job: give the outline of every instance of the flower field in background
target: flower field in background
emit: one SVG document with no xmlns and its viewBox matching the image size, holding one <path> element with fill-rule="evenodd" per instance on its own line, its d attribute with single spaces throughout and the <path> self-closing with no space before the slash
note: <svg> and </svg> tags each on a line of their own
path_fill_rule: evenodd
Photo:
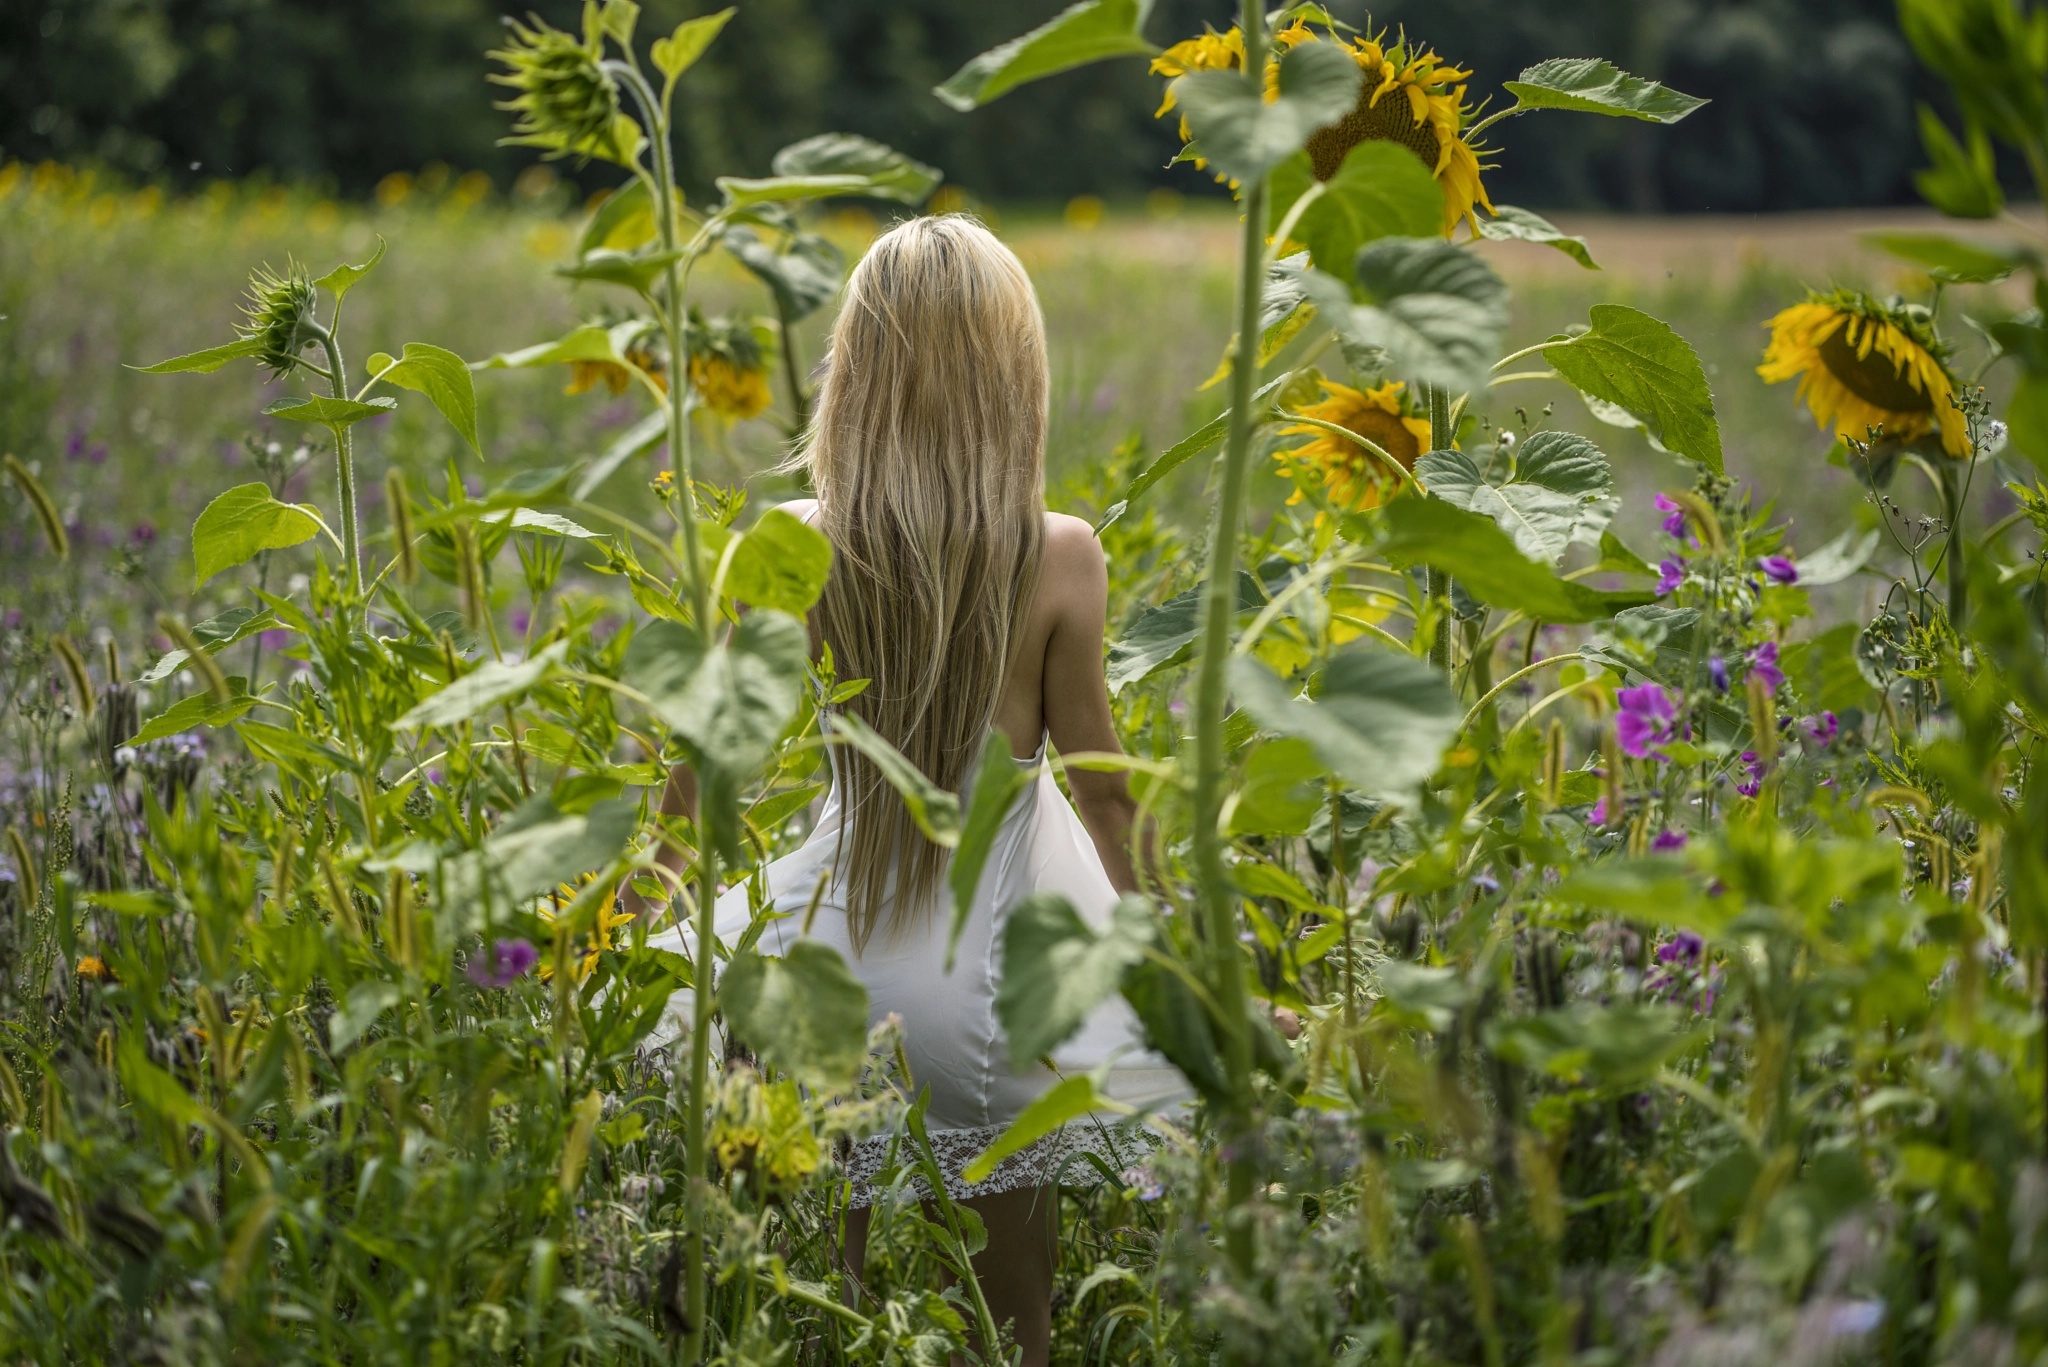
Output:
<svg viewBox="0 0 2048 1367">
<path fill-rule="evenodd" d="M 443 167 L 390 175 L 365 206 L 254 182 L 177 200 L 61 166 L 0 168 L 0 864 L 0 1360 L 28 1362 L 997 1363 L 1015 1356 L 969 1269 L 983 1231 L 943 1190 L 899 1032 L 830 949 L 760 952 L 763 925 L 698 962 L 648 941 L 758 874 L 805 833 L 836 743 L 876 760 L 968 902 L 1015 765 L 993 741 L 966 796 L 938 789 L 862 718 L 862 687 L 803 646 L 831 548 L 776 504 L 801 491 L 770 471 L 803 428 L 843 273 L 891 218 L 978 206 L 1018 248 L 1043 297 L 1053 354 L 1049 505 L 1093 521 L 1111 567 L 1108 678 L 1125 759 L 1144 813 L 1137 895 L 1098 933 L 1053 900 L 1017 913 L 998 1008 L 1020 1055 L 1052 1051 L 1110 994 L 1123 996 L 1195 1100 L 1144 1116 L 1067 1077 L 977 1161 L 986 1167 L 1063 1124 L 1104 1137 L 1064 1173 L 1053 1357 L 1071 1363 L 2026 1364 L 2048 1352 L 2048 590 L 2046 238 L 2004 208 L 1991 145 L 2048 167 L 2048 88 L 2010 0 L 1904 0 L 1905 29 L 1964 117 L 1925 125 L 1929 203 L 1986 225 L 1845 238 L 1837 274 L 1771 261 L 1769 234 L 1733 278 L 1597 272 L 1608 239 L 1492 199 L 1484 179 L 1527 113 L 1674 122 L 1712 107 L 1596 60 L 1538 62 L 1502 91 L 1473 90 L 1449 34 L 1348 30 L 1308 5 L 1205 34 L 1159 34 L 1135 0 L 1085 0 L 937 88 L 963 112 L 1045 74 L 1107 59 L 1149 61 L 1194 161 L 1234 199 L 999 214 L 858 131 L 805 138 L 701 203 L 679 197 L 671 101 L 727 15 L 640 34 L 636 5 L 607 0 L 571 31 L 515 25 L 495 56 L 511 134 L 545 158 L 508 191 Z M 847 1212 L 846 1140 L 894 1141 L 858 1283 L 836 1254 Z M 620 190 L 573 205 L 548 166 L 563 157 L 616 164 Z M 699 821 L 659 815 L 660 780 L 681 759 L 704 779 Z"/>
</svg>

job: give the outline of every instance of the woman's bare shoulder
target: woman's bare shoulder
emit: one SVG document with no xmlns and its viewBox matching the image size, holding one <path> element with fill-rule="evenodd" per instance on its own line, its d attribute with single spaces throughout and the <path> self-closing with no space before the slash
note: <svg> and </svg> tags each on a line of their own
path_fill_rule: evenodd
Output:
<svg viewBox="0 0 2048 1367">
<path fill-rule="evenodd" d="M 819 502 L 816 498 L 798 498 L 785 501 L 775 506 L 808 524 L 814 525 L 818 522 Z"/>
<path fill-rule="evenodd" d="M 1103 551 L 1091 525 L 1083 519 L 1063 514 L 1047 512 L 1042 567 L 1042 583 L 1054 599 L 1099 611 L 1106 595 L 1107 577 Z"/>
</svg>

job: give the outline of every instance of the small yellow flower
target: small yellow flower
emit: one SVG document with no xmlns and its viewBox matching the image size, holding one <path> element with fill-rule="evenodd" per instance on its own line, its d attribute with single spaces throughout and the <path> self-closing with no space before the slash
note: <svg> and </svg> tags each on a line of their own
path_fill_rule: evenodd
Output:
<svg viewBox="0 0 2048 1367">
<path fill-rule="evenodd" d="M 1908 441 L 1934 432 L 1947 455 L 1963 459 L 1971 453 L 1967 422 L 1951 401 L 1958 383 L 1946 364 L 1950 349 L 1938 338 L 1926 309 L 1893 300 L 1883 304 L 1861 291 L 1841 290 L 1826 294 L 1810 293 L 1806 301 L 1783 310 L 1769 321 L 1772 336 L 1758 373 L 1768 384 L 1799 378 L 1799 395 L 1822 428 L 1833 422 L 1836 437 L 1862 439 L 1868 428 L 1881 427 L 1887 436 Z"/>
<path fill-rule="evenodd" d="M 1275 35 L 1274 54 L 1264 77 L 1267 100 L 1277 98 L 1278 55 L 1304 42 L 1333 41 L 1347 48 L 1366 75 L 1359 103 L 1349 115 L 1312 135 L 1306 145 L 1315 177 L 1326 181 L 1335 175 L 1350 149 L 1368 140 L 1392 141 L 1413 151 L 1443 187 L 1445 202 L 1443 234 L 1449 238 L 1460 221 L 1469 222 L 1477 234 L 1475 206 L 1493 209 L 1481 179 L 1483 148 L 1469 142 L 1462 131 L 1472 112 L 1464 99 L 1471 71 L 1450 66 L 1429 49 L 1410 46 L 1402 35 L 1389 47 L 1386 32 L 1348 40 L 1319 36 L 1299 20 Z M 1208 33 L 1171 47 L 1152 62 L 1152 73 L 1175 77 L 1197 70 L 1238 70 L 1243 66 L 1243 42 L 1235 27 L 1225 34 Z M 1156 117 L 1166 115 L 1176 104 L 1170 87 Z M 1184 143 L 1190 138 L 1185 119 L 1180 128 Z"/>
<path fill-rule="evenodd" d="M 584 982 L 595 967 L 602 951 L 618 947 L 612 933 L 635 918 L 619 910 L 618 892 L 615 888 L 598 909 L 595 938 L 576 955 L 574 975 L 577 982 Z M 585 874 L 576 884 L 560 883 L 554 896 L 540 911 L 541 919 L 552 926 L 569 908 L 583 887 L 594 880 L 596 874 Z M 549 963 L 539 970 L 539 979 L 544 982 L 552 981 L 555 966 Z"/>
<path fill-rule="evenodd" d="M 75 974 L 82 979 L 97 981 L 115 980 L 115 975 L 101 957 L 94 955 L 79 958 L 75 967 Z"/>
<path fill-rule="evenodd" d="M 821 1149 L 795 1083 L 787 1078 L 765 1085 L 753 1070 L 744 1066 L 731 1069 L 723 1079 L 714 1112 L 711 1143 L 723 1172 L 753 1176 L 766 1194 L 784 1194 L 800 1186 L 820 1165 Z"/>
<path fill-rule="evenodd" d="M 1297 410 L 1301 415 L 1337 425 L 1371 440 L 1406 469 L 1412 470 L 1421 453 L 1428 448 L 1431 433 L 1428 421 L 1409 412 L 1403 402 L 1404 382 L 1396 381 L 1363 392 L 1322 378 L 1321 385 L 1329 398 Z M 1387 491 L 1400 482 L 1381 460 L 1356 443 L 1315 426 L 1300 424 L 1280 428 L 1284 435 L 1304 434 L 1313 438 L 1305 445 L 1276 453 L 1276 459 L 1286 464 L 1310 466 L 1320 473 L 1333 504 L 1353 510 L 1378 506 Z M 1298 489 L 1289 503 L 1303 501 Z"/>
</svg>

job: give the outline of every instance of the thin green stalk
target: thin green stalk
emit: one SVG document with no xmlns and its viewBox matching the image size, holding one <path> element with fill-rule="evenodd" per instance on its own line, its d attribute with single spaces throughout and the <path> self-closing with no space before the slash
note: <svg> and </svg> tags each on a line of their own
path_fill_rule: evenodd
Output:
<svg viewBox="0 0 2048 1367">
<path fill-rule="evenodd" d="M 1203 604 L 1204 620 L 1196 687 L 1196 773 L 1193 805 L 1196 876 L 1204 908 L 1212 987 L 1223 1018 L 1226 1068 L 1232 1097 L 1224 1128 L 1229 1148 L 1227 1206 L 1232 1212 L 1251 1197 L 1255 1176 L 1249 1143 L 1251 1048 L 1244 977 L 1237 946 L 1235 905 L 1225 873 L 1223 841 L 1219 828 L 1225 783 L 1224 717 L 1227 688 L 1226 671 L 1234 623 L 1237 546 L 1253 426 L 1252 400 L 1264 278 L 1266 179 L 1261 177 L 1243 183 L 1240 200 L 1243 221 L 1235 355 L 1230 379 L 1232 404 Z M 1243 0 L 1241 26 L 1245 43 L 1244 77 L 1255 92 L 1261 89 L 1265 60 L 1265 19 L 1257 0 Z M 1252 1272 L 1253 1249 L 1248 1225 L 1225 1215 L 1226 1251 L 1241 1276 Z"/>
<path fill-rule="evenodd" d="M 795 352 L 795 338 L 794 323 L 780 294 L 776 292 L 775 301 L 779 330 L 781 356 L 790 395 L 796 437 L 800 437 L 808 427 L 809 399 L 804 389 Z"/>
</svg>

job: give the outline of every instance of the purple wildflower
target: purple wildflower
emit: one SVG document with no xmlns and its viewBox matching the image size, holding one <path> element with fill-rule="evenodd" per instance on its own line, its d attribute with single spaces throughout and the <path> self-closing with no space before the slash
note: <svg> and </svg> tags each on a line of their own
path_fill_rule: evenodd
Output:
<svg viewBox="0 0 2048 1367">
<path fill-rule="evenodd" d="M 1658 567 L 1660 576 L 1655 591 L 1661 596 L 1670 593 L 1679 587 L 1685 578 L 1686 570 L 1685 561 L 1675 557 L 1669 557 L 1660 562 Z"/>
<path fill-rule="evenodd" d="M 1798 583 L 1799 575 L 1797 567 L 1790 557 L 1782 555 L 1772 555 L 1759 558 L 1758 566 L 1775 585 L 1791 585 Z"/>
<path fill-rule="evenodd" d="M 1141 1165 L 1128 1168 L 1122 1175 L 1127 1186 L 1136 1199 L 1148 1202 L 1158 1200 L 1163 1194 L 1163 1186 L 1146 1167 Z"/>
<path fill-rule="evenodd" d="M 1607 799 L 1604 794 L 1595 803 L 1589 814 L 1589 822 L 1595 826 L 1603 826 L 1610 820 Z"/>
<path fill-rule="evenodd" d="M 1719 655 L 1711 655 L 1707 663 L 1710 680 L 1717 692 L 1725 693 L 1729 687 L 1729 674 L 1725 660 Z"/>
<path fill-rule="evenodd" d="M 1750 673 L 1762 679 L 1767 688 L 1774 693 L 1783 684 L 1785 676 L 1779 665 L 1779 649 L 1776 641 L 1767 641 L 1748 653 L 1746 660 Z"/>
<path fill-rule="evenodd" d="M 465 975 L 479 987 L 502 988 L 528 973 L 538 963 L 538 952 L 531 943 L 523 939 L 495 941 L 469 960 Z"/>
<path fill-rule="evenodd" d="M 1698 934 L 1689 930 L 1680 930 L 1673 941 L 1660 948 L 1657 956 L 1660 961 L 1666 963 L 1683 963 L 1689 966 L 1696 965 L 1700 962 L 1704 949 L 1704 941 Z"/>
<path fill-rule="evenodd" d="M 1476 875 L 1473 880 L 1474 888 L 1483 895 L 1493 895 L 1500 890 L 1499 880 L 1489 871 L 1485 871 Z"/>
<path fill-rule="evenodd" d="M 1686 518 L 1686 514 L 1682 506 L 1664 494 L 1660 493 L 1655 496 L 1654 503 L 1657 509 L 1667 514 L 1662 523 L 1663 529 L 1667 535 L 1677 538 L 1684 536 Z"/>
<path fill-rule="evenodd" d="M 130 540 L 133 545 L 140 546 L 147 546 L 153 543 L 157 535 L 157 530 L 152 521 L 144 520 L 133 527 L 130 534 Z"/>
<path fill-rule="evenodd" d="M 1656 851 L 1663 852 L 1677 851 L 1685 848 L 1688 842 L 1688 837 L 1685 833 L 1666 829 L 1660 832 L 1652 839 L 1651 848 Z"/>
<path fill-rule="evenodd" d="M 1615 723 L 1617 740 L 1625 752 L 1636 758 L 1645 758 L 1653 745 L 1669 740 L 1672 734 L 1671 722 L 1676 716 L 1675 699 L 1660 685 L 1650 681 L 1635 687 L 1617 690 L 1616 697 L 1619 708 Z"/>
<path fill-rule="evenodd" d="M 1803 724 L 1809 737 L 1818 745 L 1824 747 L 1833 743 L 1839 732 L 1839 723 L 1836 714 L 1831 711 L 1824 711 L 1817 716 L 1805 719 Z"/>
</svg>

